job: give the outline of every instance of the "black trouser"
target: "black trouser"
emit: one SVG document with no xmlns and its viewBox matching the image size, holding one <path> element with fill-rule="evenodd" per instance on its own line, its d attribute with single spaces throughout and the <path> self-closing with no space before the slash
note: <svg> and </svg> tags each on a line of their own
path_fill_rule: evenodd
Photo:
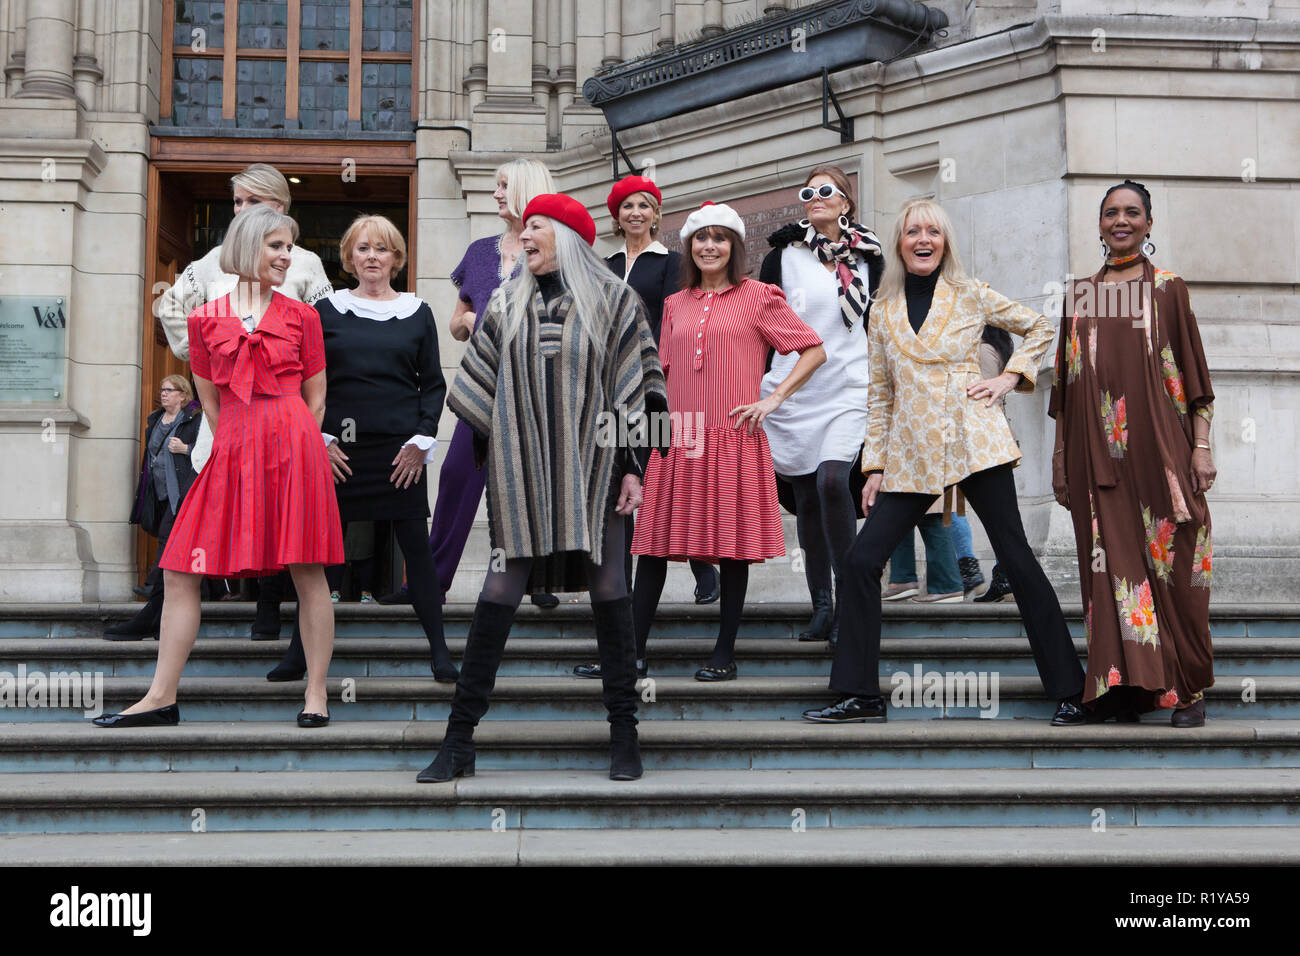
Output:
<svg viewBox="0 0 1300 956">
<path fill-rule="evenodd" d="M 999 565 L 1011 582 L 1046 694 L 1050 699 L 1065 699 L 1083 691 L 1084 676 L 1055 593 L 1028 545 L 1019 513 L 1010 463 L 970 475 L 958 484 L 987 531 Z M 880 696 L 879 665 L 881 630 L 881 576 L 890 555 L 936 499 L 936 494 L 880 493 L 849 553 L 847 573 L 842 576 L 840 630 L 829 687 L 844 696 Z"/>
<path fill-rule="evenodd" d="M 177 515 L 171 508 L 166 498 L 156 500 L 156 506 L 162 515 L 156 536 L 158 542 L 157 557 L 144 582 L 144 587 L 154 590 L 162 587 L 162 570 L 159 565 L 163 555 Z M 151 487 L 144 493 L 152 495 L 157 495 Z"/>
</svg>

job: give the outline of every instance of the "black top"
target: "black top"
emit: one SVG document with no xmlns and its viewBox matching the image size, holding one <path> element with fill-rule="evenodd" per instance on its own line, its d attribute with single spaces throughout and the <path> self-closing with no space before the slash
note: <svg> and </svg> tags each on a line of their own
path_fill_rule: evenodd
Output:
<svg viewBox="0 0 1300 956">
<path fill-rule="evenodd" d="M 624 252 L 620 251 L 605 260 L 615 275 L 625 279 L 641 298 L 647 312 L 647 320 L 657 345 L 659 341 L 664 299 L 679 291 L 681 274 L 681 254 L 672 251 L 667 254 L 643 252 L 635 259 L 630 276 L 626 274 Z"/>
<path fill-rule="evenodd" d="M 192 401 L 179 412 L 171 434 L 185 444 L 189 450 L 184 453 L 171 453 L 164 450 L 158 456 L 158 460 L 165 464 L 164 455 L 170 454 L 176 473 L 179 494 L 177 502 L 173 503 L 174 510 L 179 508 L 179 502 L 185 495 L 197 476 L 192 464 L 190 453 L 197 439 L 201 421 L 201 407 L 197 401 Z M 152 412 L 146 422 L 146 446 L 143 452 L 134 505 L 130 519 L 131 523 L 140 523 L 144 496 L 150 492 L 155 493 L 153 457 L 148 450 L 156 429 L 169 427 L 160 425 L 164 410 L 160 408 Z M 166 500 L 166 494 L 156 496 L 161 500 Z"/>
<path fill-rule="evenodd" d="M 563 318 L 550 313 L 550 307 L 563 293 L 565 288 L 561 281 L 558 270 L 553 272 L 537 275 L 536 280 L 548 309 L 547 320 L 554 322 L 562 322 Z"/>
<path fill-rule="evenodd" d="M 917 275 L 906 272 L 904 287 L 908 311 L 908 317 L 914 333 L 919 332 L 928 314 L 932 301 L 935 288 L 940 275 L 940 269 L 936 268 L 928 275 Z"/>
<path fill-rule="evenodd" d="M 322 431 L 339 437 L 343 431 L 343 419 L 351 419 L 356 436 L 435 436 L 446 394 L 446 385 L 440 366 L 438 339 L 434 316 L 428 304 L 423 302 L 411 316 L 378 321 L 349 312 L 340 313 L 329 299 L 318 300 L 314 305 L 321 318 L 326 357 L 327 401 Z"/>
</svg>

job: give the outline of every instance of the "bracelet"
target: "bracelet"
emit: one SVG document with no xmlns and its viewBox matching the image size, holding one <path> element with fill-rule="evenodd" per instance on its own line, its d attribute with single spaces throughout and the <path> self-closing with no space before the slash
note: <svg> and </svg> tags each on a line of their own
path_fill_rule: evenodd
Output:
<svg viewBox="0 0 1300 956">
<path fill-rule="evenodd" d="M 1212 450 L 1210 445 L 1207 443 L 1196 442 L 1194 447 L 1199 449 Z"/>
</svg>

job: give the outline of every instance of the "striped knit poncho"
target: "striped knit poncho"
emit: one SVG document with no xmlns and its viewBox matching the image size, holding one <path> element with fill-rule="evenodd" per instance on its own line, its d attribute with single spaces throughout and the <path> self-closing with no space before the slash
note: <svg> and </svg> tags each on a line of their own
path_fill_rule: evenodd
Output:
<svg viewBox="0 0 1300 956">
<path fill-rule="evenodd" d="M 605 356 L 599 356 L 573 316 L 573 298 L 566 290 L 548 306 L 537 290 L 517 334 L 504 350 L 501 346 L 508 296 L 497 296 L 471 340 L 448 400 L 448 407 L 487 441 L 487 496 L 491 545 L 507 558 L 535 558 L 528 590 L 533 593 L 587 590 L 586 563 L 602 564 L 606 520 L 623 474 L 639 470 L 619 424 L 668 406 L 664 377 L 643 304 L 630 286 L 610 283 L 602 314 L 593 318 L 604 330 Z"/>
</svg>

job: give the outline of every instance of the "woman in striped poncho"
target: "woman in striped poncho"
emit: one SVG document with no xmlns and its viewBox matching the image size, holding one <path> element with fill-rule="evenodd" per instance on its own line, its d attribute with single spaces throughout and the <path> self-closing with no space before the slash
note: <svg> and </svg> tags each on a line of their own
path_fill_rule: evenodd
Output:
<svg viewBox="0 0 1300 956">
<path fill-rule="evenodd" d="M 449 408 L 474 431 L 476 459 L 487 464 L 487 498 L 493 558 L 472 620 L 443 745 L 436 759 L 416 778 L 421 782 L 441 782 L 474 772 L 473 728 L 485 713 L 509 631 L 523 593 L 587 591 L 591 596 L 611 738 L 611 779 L 637 779 L 642 771 L 636 732 L 635 656 L 631 608 L 623 567 L 623 519 L 641 504 L 641 479 L 648 453 L 634 453 L 636 425 L 646 414 L 667 413 L 666 391 L 657 353 L 641 301 L 592 251 L 596 226 L 583 205 L 565 195 L 535 196 L 525 211 L 521 241 L 527 267 L 500 288 L 471 342 L 448 400 Z"/>
</svg>

